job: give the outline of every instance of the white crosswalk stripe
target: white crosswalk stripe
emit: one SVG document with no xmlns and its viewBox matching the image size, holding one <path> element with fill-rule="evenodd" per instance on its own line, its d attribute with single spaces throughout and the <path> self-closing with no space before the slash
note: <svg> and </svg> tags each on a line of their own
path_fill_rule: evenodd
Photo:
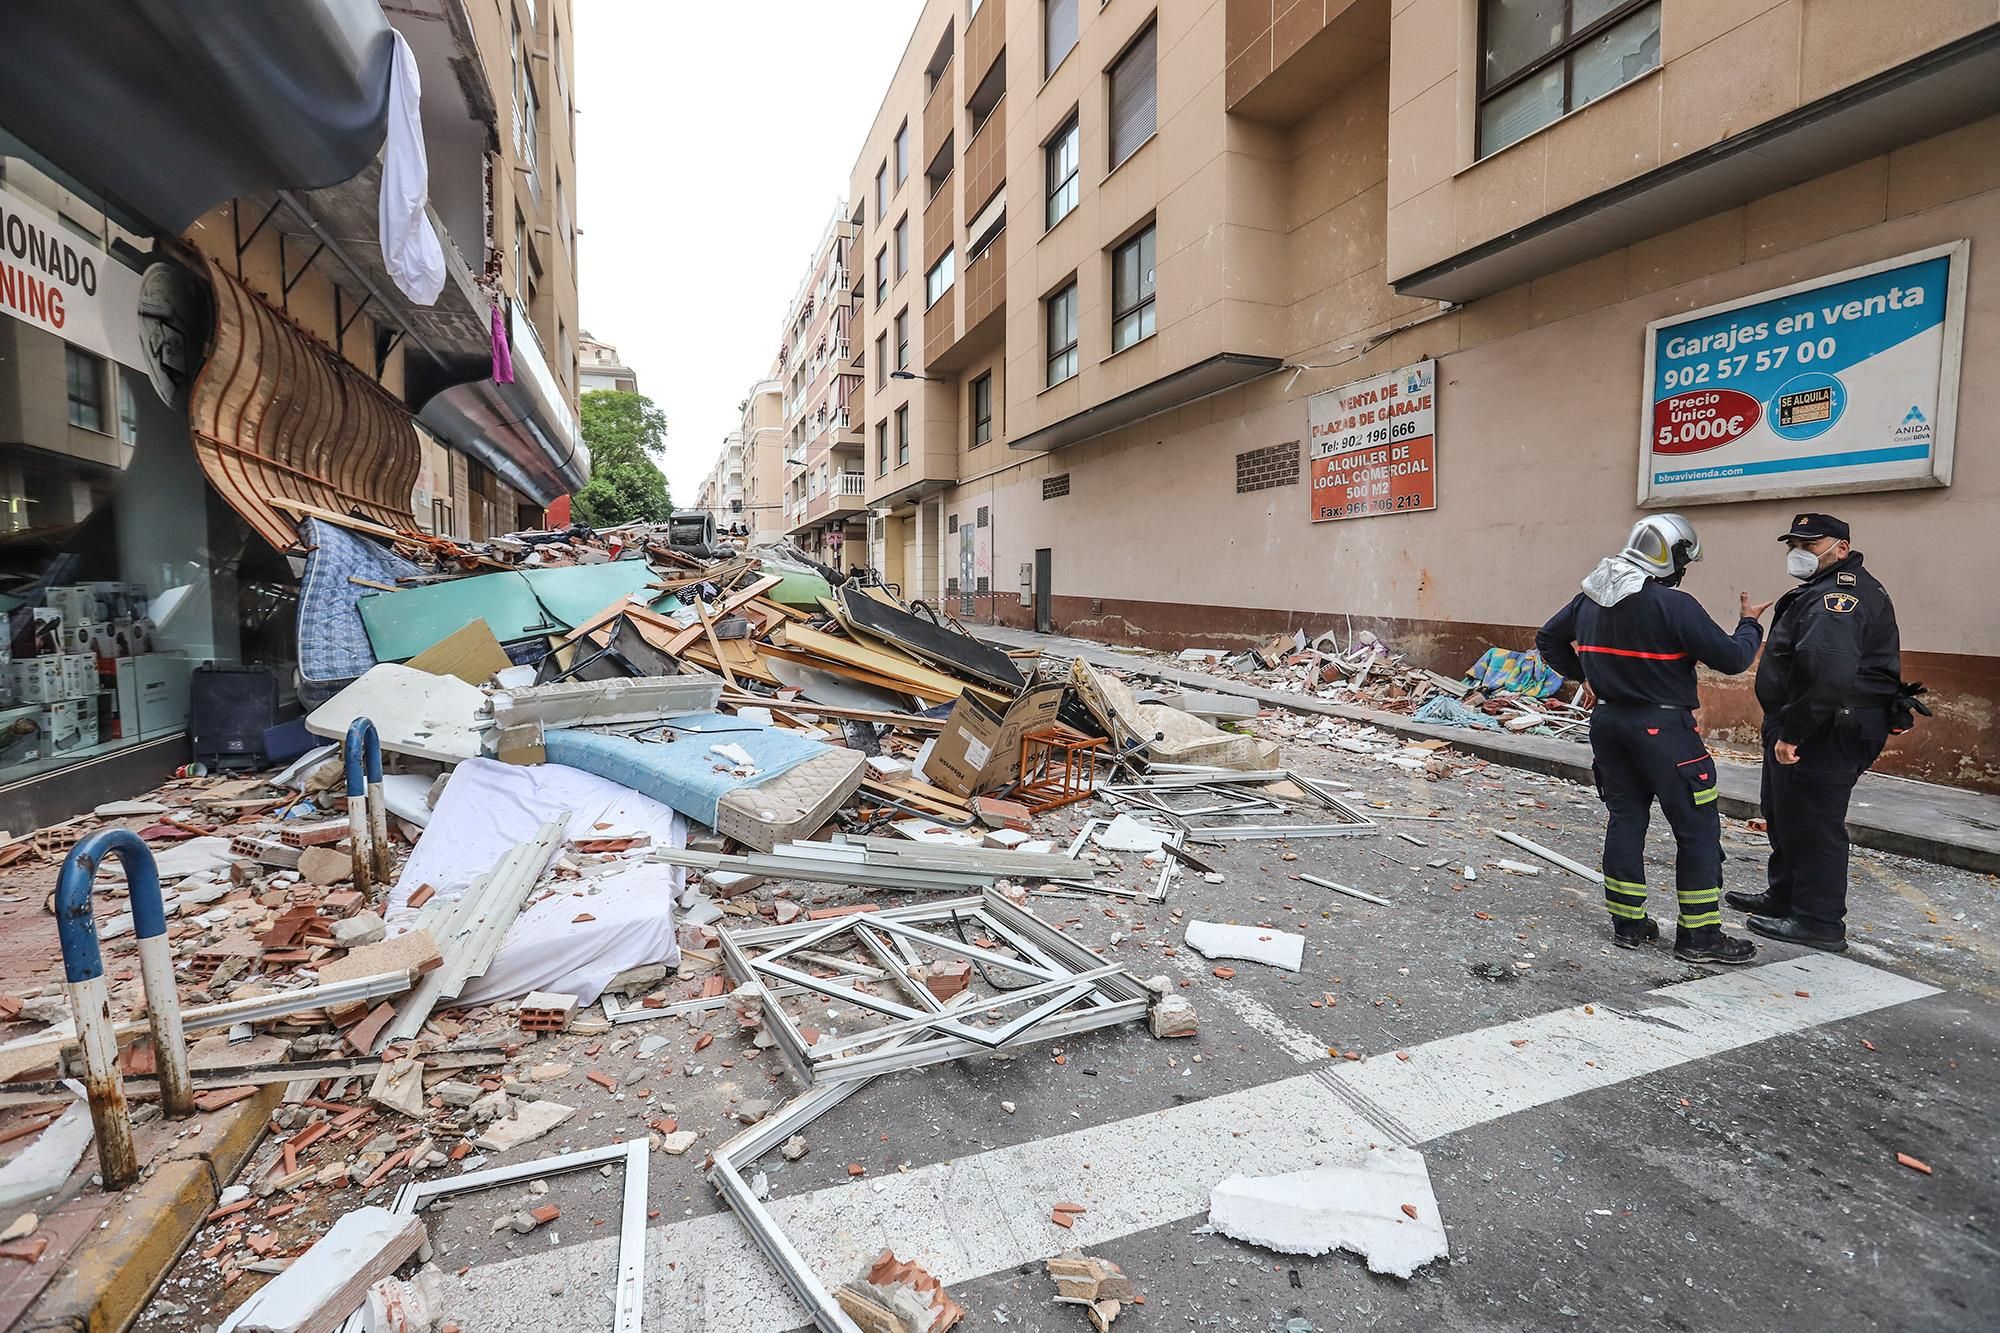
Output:
<svg viewBox="0 0 2000 1333">
<path fill-rule="evenodd" d="M 919 1261 L 948 1285 L 1206 1213 L 1208 1187 L 1229 1173 L 1305 1168 L 1371 1142 L 1421 1142 L 1759 1042 L 1931 996 L 1938 989 L 1841 957 L 1814 955 L 1660 988 L 1643 1007 L 1577 1006 L 1411 1047 L 1407 1062 L 1385 1055 L 883 1178 L 857 1181 L 775 1201 L 771 1209 L 790 1238 L 832 1285 L 887 1248 Z M 805 1318 L 732 1215 L 714 1214 L 657 1227 L 649 1233 L 647 1316 L 654 1333 L 796 1328 Z M 464 1327 L 506 1330 L 588 1327 L 590 1301 L 605 1290 L 614 1246 L 608 1240 L 486 1266 L 469 1273 L 452 1309 Z M 545 1320 L 521 1294 L 545 1291 L 556 1280 L 568 1283 L 568 1299 Z M 1072 1232 L 1059 1232 L 1044 1220 L 1057 1197 L 1086 1205 Z"/>
</svg>

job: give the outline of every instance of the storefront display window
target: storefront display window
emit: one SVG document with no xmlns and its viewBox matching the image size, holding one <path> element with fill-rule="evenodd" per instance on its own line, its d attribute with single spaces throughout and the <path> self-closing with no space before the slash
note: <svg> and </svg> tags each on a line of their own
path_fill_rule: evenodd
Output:
<svg viewBox="0 0 2000 1333">
<path fill-rule="evenodd" d="M 16 142 L 0 134 L 0 609 L 8 629 L 0 648 L 0 785 L 187 730 L 191 679 L 203 664 L 265 663 L 289 688 L 295 596 L 291 568 L 210 491 L 191 449 L 185 404 L 164 401 L 150 373 L 140 296 L 144 271 L 164 258 L 147 235 L 114 219 L 81 184 L 61 177 Z"/>
</svg>

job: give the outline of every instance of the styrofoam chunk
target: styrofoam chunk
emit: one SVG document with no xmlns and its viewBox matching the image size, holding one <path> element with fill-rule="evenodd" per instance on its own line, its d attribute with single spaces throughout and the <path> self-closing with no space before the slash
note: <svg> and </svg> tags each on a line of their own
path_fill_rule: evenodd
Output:
<svg viewBox="0 0 2000 1333">
<path fill-rule="evenodd" d="M 1362 1256 L 1371 1271 L 1407 1279 L 1422 1265 L 1449 1256 L 1448 1242 L 1422 1154 L 1414 1149 L 1369 1149 L 1349 1163 L 1272 1176 L 1231 1176 L 1211 1188 L 1209 1221 L 1216 1231 L 1243 1242 L 1287 1254 L 1322 1255 L 1341 1248 Z"/>
<path fill-rule="evenodd" d="M 1295 971 L 1302 965 L 1304 939 L 1302 935 L 1258 927 L 1248 927 L 1201 921 L 1189 921 L 1185 933 L 1185 944 L 1210 959 L 1243 959 Z"/>
<path fill-rule="evenodd" d="M 1129 815 L 1121 813 L 1095 835 L 1097 844 L 1107 851 L 1144 853 L 1157 851 L 1173 838 L 1171 833 L 1140 821 Z"/>
</svg>

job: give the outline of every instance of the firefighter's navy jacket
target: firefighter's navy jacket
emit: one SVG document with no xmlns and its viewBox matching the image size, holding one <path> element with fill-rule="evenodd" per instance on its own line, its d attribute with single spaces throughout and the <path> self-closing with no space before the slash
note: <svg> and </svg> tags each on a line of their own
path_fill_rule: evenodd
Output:
<svg viewBox="0 0 2000 1333">
<path fill-rule="evenodd" d="M 1691 709 L 1699 707 L 1695 667 L 1698 662 L 1728 675 L 1744 671 L 1755 658 L 1763 633 L 1755 619 L 1743 618 L 1732 635 L 1715 624 L 1693 596 L 1649 578 L 1613 605 L 1604 606 L 1582 591 L 1550 619 L 1537 634 L 1536 645 L 1545 664 L 1567 677 L 1584 679 L 1601 700 Z"/>
<path fill-rule="evenodd" d="M 1887 706 L 1900 687 L 1899 632 L 1892 603 L 1884 587 L 1863 566 L 1863 555 L 1856 550 L 1780 598 L 1776 606 L 1770 640 L 1755 678 L 1755 693 L 1769 723 L 1775 723 L 1777 739 L 1796 745 L 1811 741 L 1855 709 Z"/>
</svg>

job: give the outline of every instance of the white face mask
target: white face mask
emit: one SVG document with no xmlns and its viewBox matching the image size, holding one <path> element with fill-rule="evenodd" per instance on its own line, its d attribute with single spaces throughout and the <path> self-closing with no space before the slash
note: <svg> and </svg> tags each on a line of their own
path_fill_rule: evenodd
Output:
<svg viewBox="0 0 2000 1333">
<path fill-rule="evenodd" d="M 1793 548 L 1788 551 L 1786 559 L 1786 571 L 1792 578 L 1803 581 L 1811 578 L 1819 570 L 1819 558 L 1810 551 L 1802 548 Z"/>
</svg>

